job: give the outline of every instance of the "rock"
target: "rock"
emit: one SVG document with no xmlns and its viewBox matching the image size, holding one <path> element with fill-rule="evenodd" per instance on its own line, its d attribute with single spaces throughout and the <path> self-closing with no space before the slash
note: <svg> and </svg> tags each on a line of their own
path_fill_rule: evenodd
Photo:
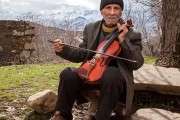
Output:
<svg viewBox="0 0 180 120">
<path fill-rule="evenodd" d="M 169 68 L 156 66 L 152 65 L 144 64 L 141 68 L 134 72 L 134 78 L 135 86 L 135 90 L 142 91 L 140 90 L 145 90 L 152 91 L 165 94 L 176 95 L 180 95 L 180 70 L 177 68 Z"/>
<path fill-rule="evenodd" d="M 135 114 L 133 114 L 131 120 L 180 120 L 180 114 L 171 112 L 166 110 L 153 108 L 150 108 L 146 109 L 139 109 L 138 112 L 137 110 Z"/>
<path fill-rule="evenodd" d="M 37 113 L 36 111 L 32 111 L 26 115 L 24 119 L 25 120 L 49 120 L 51 118 L 52 114 L 50 113 Z"/>
<path fill-rule="evenodd" d="M 73 120 L 86 120 L 88 117 L 89 113 L 88 109 L 89 107 L 89 103 L 83 103 L 85 104 L 78 105 L 74 104 L 72 111 L 73 116 Z"/>
<path fill-rule="evenodd" d="M 7 120 L 8 118 L 6 115 L 2 114 L 0 114 L 0 120 Z"/>
<path fill-rule="evenodd" d="M 44 90 L 44 91 L 37 93 L 29 97 L 27 101 L 28 106 L 35 110 L 36 112 L 41 113 L 47 113 L 51 112 L 55 109 L 55 105 L 57 100 L 57 96 L 53 91 L 49 90 Z"/>
<path fill-rule="evenodd" d="M 13 107 L 11 106 L 7 106 L 9 107 L 5 110 L 12 113 L 16 111 L 17 110 Z"/>
</svg>

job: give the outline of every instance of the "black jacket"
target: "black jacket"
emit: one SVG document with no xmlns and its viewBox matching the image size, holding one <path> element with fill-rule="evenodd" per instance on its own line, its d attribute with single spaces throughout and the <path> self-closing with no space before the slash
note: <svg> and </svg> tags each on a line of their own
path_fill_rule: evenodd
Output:
<svg viewBox="0 0 180 120">
<path fill-rule="evenodd" d="M 121 73 L 122 74 L 126 81 L 126 104 L 125 115 L 129 115 L 131 111 L 131 109 L 134 93 L 133 74 L 133 70 L 137 70 L 139 68 L 143 65 L 144 61 L 143 57 L 141 53 L 142 49 L 141 38 L 141 34 L 137 32 L 136 32 L 131 29 L 127 34 L 126 38 L 121 45 L 122 50 L 121 51 L 119 55 L 121 57 L 137 61 L 136 63 L 130 62 L 123 60 L 118 60 L 118 67 Z M 78 46 L 80 47 L 90 49 L 95 51 L 98 45 L 98 37 L 99 33 L 101 30 L 102 21 L 96 21 L 98 22 L 91 23 L 85 26 L 85 28 L 83 32 L 83 42 Z M 92 57 L 94 55 L 89 53 L 88 52 L 77 49 L 75 49 L 65 46 L 63 52 L 59 53 L 55 53 L 65 59 L 70 61 L 73 62 L 81 62 Z"/>
</svg>

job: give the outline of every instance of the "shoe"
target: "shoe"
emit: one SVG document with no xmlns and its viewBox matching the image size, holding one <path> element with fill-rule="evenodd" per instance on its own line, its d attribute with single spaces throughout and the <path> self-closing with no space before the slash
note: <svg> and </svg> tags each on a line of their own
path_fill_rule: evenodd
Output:
<svg viewBox="0 0 180 120">
<path fill-rule="evenodd" d="M 65 118 L 61 115 L 60 111 L 56 111 L 53 116 L 53 117 L 49 119 L 51 120 L 65 120 Z"/>
</svg>

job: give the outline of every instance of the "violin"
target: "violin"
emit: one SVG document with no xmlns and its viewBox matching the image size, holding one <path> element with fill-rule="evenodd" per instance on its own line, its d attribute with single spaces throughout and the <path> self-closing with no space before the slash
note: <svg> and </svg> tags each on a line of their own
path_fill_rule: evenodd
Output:
<svg viewBox="0 0 180 120">
<path fill-rule="evenodd" d="M 92 84 L 97 82 L 102 76 L 104 72 L 108 66 L 108 65 L 112 59 L 112 56 L 118 56 L 121 51 L 121 46 L 118 39 L 119 34 L 123 31 L 119 31 L 117 27 L 113 32 L 104 39 L 98 46 L 96 51 L 97 51 L 96 53 L 91 60 L 88 60 L 82 63 L 78 69 L 77 72 L 80 77 L 87 80 L 87 82 L 92 83 Z M 127 28 L 133 27 L 132 21 L 130 20 L 128 20 L 126 24 Z M 125 24 L 125 22 L 121 19 L 119 20 L 120 24 Z M 103 54 L 98 54 L 101 53 Z"/>
</svg>

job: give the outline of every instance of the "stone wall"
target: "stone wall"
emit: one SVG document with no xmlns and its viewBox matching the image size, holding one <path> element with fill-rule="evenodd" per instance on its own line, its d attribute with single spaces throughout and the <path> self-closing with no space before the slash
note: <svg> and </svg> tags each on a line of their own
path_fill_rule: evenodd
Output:
<svg viewBox="0 0 180 120">
<path fill-rule="evenodd" d="M 48 27 L 43 26 L 35 23 L 22 21 L 11 21 L 1 20 L 0 23 L 0 66 L 5 65 L 33 63 L 55 62 L 62 62 L 63 60 L 56 56 L 53 51 L 51 46 L 48 42 L 48 40 L 65 37 L 66 36 L 63 36 L 65 32 L 62 30 L 56 28 Z"/>
<path fill-rule="evenodd" d="M 20 54 L 24 49 L 25 42 L 26 43 L 31 43 L 34 36 L 35 36 L 33 32 L 34 28 L 27 23 L 22 21 L 16 22 L 18 21 L 1 21 L 0 24 L 0 61 L 1 65 L 8 65 L 16 63 L 17 64 L 22 62 L 24 61 L 20 58 Z"/>
</svg>

